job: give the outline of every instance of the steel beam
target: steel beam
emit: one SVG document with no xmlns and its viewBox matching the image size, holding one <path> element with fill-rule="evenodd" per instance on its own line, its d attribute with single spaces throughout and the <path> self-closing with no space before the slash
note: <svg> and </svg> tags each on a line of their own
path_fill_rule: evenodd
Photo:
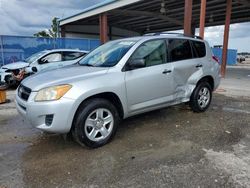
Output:
<svg viewBox="0 0 250 188">
<path fill-rule="evenodd" d="M 199 36 L 202 38 L 204 38 L 205 20 L 206 18 L 206 0 L 201 0 L 200 15 L 200 23 Z"/>
<path fill-rule="evenodd" d="M 184 19 L 184 34 L 187 35 L 192 35 L 192 30 L 191 26 L 192 22 L 192 2 L 193 4 L 192 0 L 185 0 L 185 4 Z"/>
<path fill-rule="evenodd" d="M 107 14 L 105 13 L 103 13 L 99 15 L 99 20 L 100 34 L 100 38 L 101 44 L 103 44 L 108 41 L 108 29 Z"/>
<path fill-rule="evenodd" d="M 224 34 L 223 44 L 222 61 L 221 70 L 221 74 L 224 79 L 226 71 L 227 57 L 228 46 L 229 34 L 230 24 L 231 16 L 232 4 L 232 0 L 227 0 L 226 15 L 225 21 Z"/>
<path fill-rule="evenodd" d="M 111 13 L 114 14 L 130 16 L 141 16 L 157 18 L 162 20 L 174 23 L 178 25 L 182 25 L 182 22 L 180 21 L 165 15 L 162 15 L 157 13 L 145 11 L 129 10 L 115 9 L 117 10 L 112 10 Z"/>
</svg>

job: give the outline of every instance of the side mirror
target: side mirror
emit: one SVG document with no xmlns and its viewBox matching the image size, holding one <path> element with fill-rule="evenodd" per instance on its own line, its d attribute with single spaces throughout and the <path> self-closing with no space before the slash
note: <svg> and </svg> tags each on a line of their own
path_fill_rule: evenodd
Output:
<svg viewBox="0 0 250 188">
<path fill-rule="evenodd" d="M 134 60 L 130 60 L 128 64 L 129 71 L 130 70 L 137 69 L 138 68 L 142 68 L 146 66 L 145 60 L 143 59 L 132 59 Z"/>
<path fill-rule="evenodd" d="M 32 67 L 32 70 L 34 73 L 38 71 L 36 67 Z"/>
</svg>

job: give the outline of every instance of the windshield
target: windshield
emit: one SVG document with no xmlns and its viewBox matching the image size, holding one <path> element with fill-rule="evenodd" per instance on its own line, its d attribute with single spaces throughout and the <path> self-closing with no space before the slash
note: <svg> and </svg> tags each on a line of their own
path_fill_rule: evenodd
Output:
<svg viewBox="0 0 250 188">
<path fill-rule="evenodd" d="M 47 53 L 47 51 L 41 51 L 39 52 L 38 52 L 25 59 L 24 61 L 30 64 L 36 60 L 38 58 Z"/>
<path fill-rule="evenodd" d="M 97 48 L 84 57 L 79 63 L 81 65 L 87 66 L 102 67 L 111 67 L 116 65 L 120 60 L 127 52 L 138 40 L 134 40 L 126 40 L 112 41 L 105 44 Z"/>
</svg>

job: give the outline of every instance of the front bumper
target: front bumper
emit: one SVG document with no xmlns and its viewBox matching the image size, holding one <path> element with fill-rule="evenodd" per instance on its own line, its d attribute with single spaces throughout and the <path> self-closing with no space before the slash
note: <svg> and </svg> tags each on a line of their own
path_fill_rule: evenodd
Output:
<svg viewBox="0 0 250 188">
<path fill-rule="evenodd" d="M 16 107 L 19 113 L 26 119 L 31 123 L 31 125 L 39 129 L 47 132 L 58 133 L 67 133 L 70 131 L 72 123 L 73 118 L 72 115 L 72 109 L 74 104 L 74 100 L 66 98 L 62 98 L 56 101 L 36 102 L 29 99 L 35 98 L 36 92 L 32 92 L 30 95 L 28 102 L 23 100 L 16 94 Z M 47 119 L 50 118 L 50 120 L 49 125 Z M 52 120 L 51 122 L 51 118 L 52 116 Z"/>
</svg>

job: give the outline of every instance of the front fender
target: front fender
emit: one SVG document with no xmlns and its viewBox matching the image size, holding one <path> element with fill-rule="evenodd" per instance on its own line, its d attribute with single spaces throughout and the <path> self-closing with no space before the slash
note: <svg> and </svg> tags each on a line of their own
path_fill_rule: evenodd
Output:
<svg viewBox="0 0 250 188">
<path fill-rule="evenodd" d="M 81 95 L 76 99 L 69 115 L 69 118 L 67 123 L 70 125 L 72 125 L 74 118 L 75 115 L 78 109 L 82 102 L 91 97 L 102 93 L 112 93 L 118 96 L 118 97 L 121 102 L 124 114 L 124 117 L 128 116 L 127 115 L 127 108 L 125 98 L 121 97 L 121 95 L 112 90 L 107 90 L 98 89 L 90 91 L 84 93 Z"/>
</svg>

